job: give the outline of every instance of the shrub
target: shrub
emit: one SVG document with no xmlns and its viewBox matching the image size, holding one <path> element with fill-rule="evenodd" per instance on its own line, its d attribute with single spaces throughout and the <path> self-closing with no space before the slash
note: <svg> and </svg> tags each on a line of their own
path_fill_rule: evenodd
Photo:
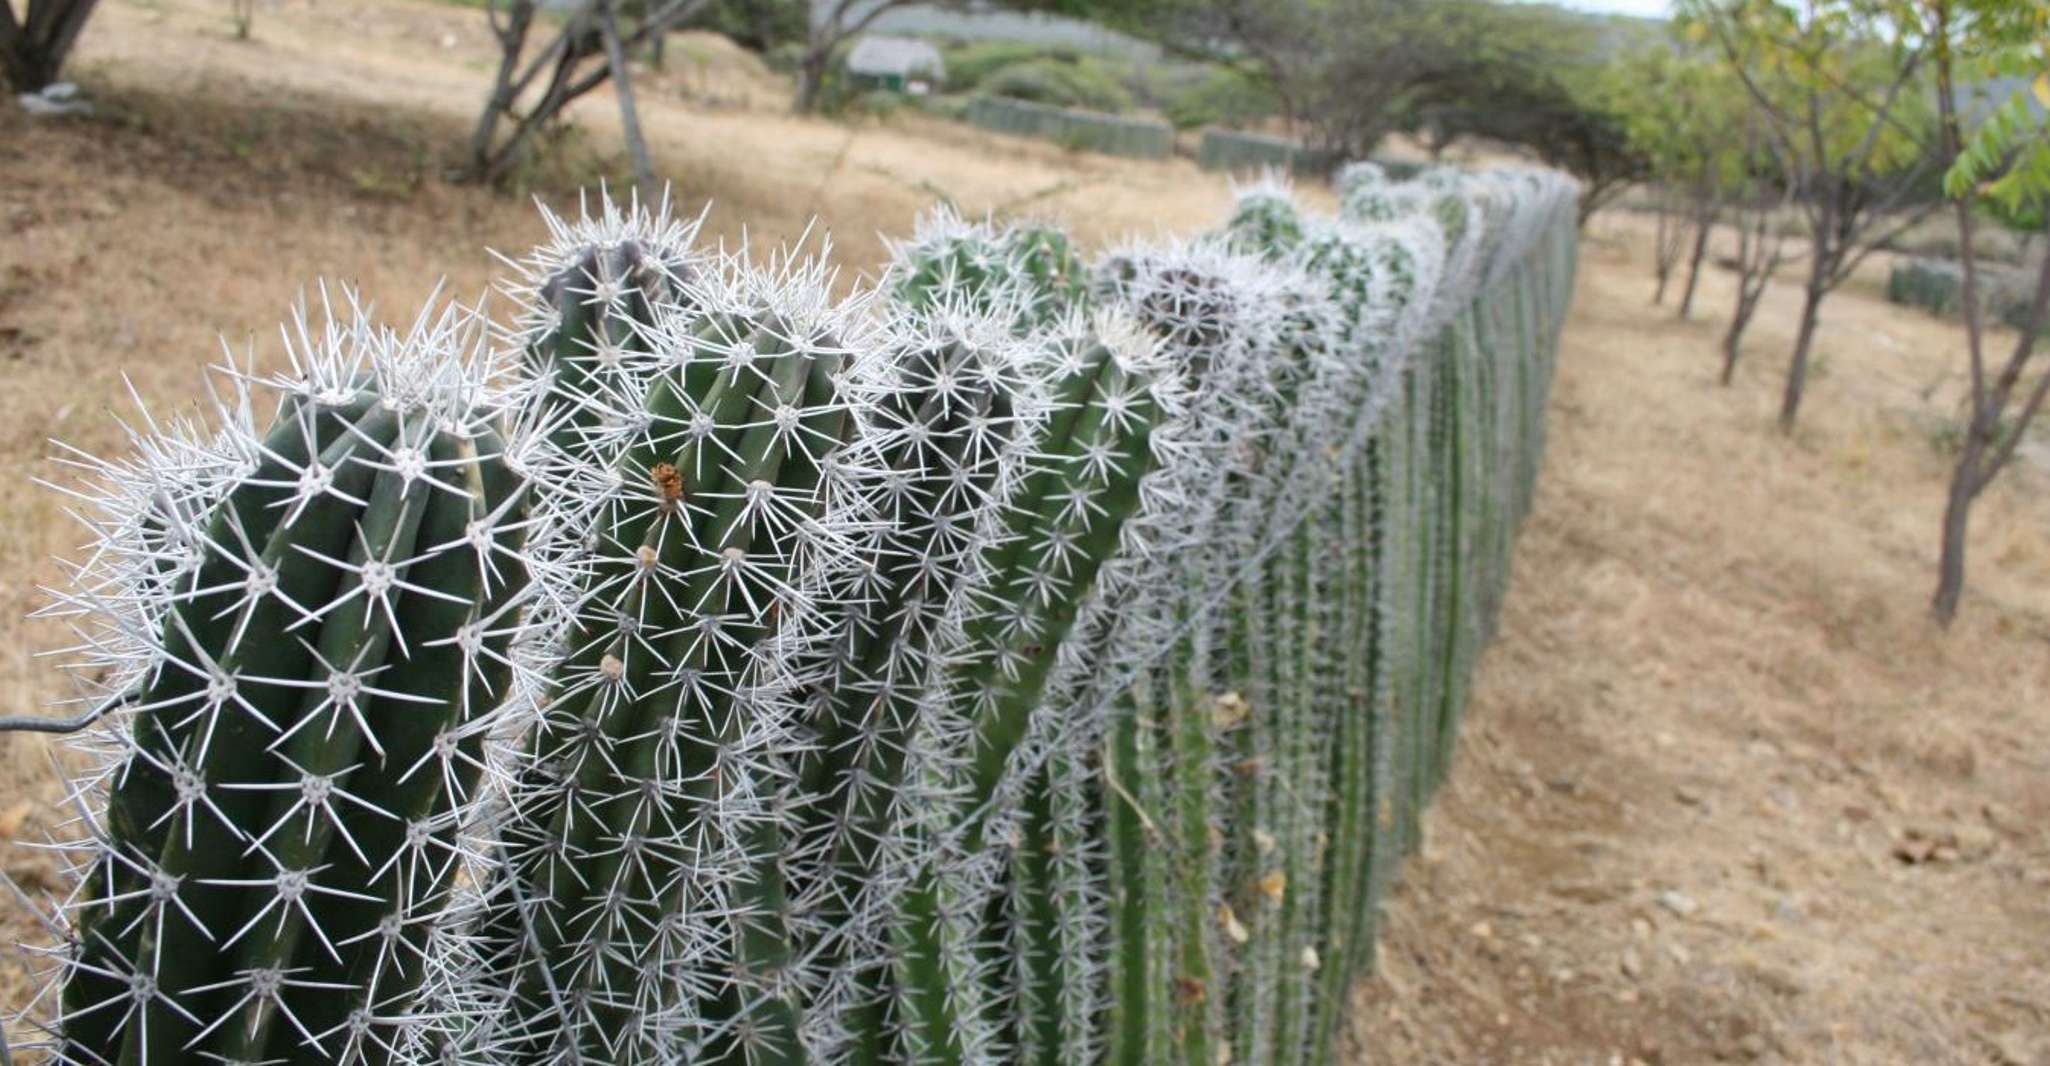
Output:
<svg viewBox="0 0 2050 1066">
<path fill-rule="evenodd" d="M 1129 92 L 1102 67 L 1088 62 L 1068 63 L 1042 58 L 1011 64 L 997 71 L 980 83 L 979 89 L 987 94 L 1054 106 L 1119 114 L 1131 108 L 1132 98 Z"/>
<path fill-rule="evenodd" d="M 1178 129 L 1191 129 L 1209 125 L 1239 126 L 1275 114 L 1279 109 L 1279 101 L 1269 88 L 1237 71 L 1224 68 L 1210 68 L 1198 81 L 1169 95 L 1163 103 L 1162 109 L 1168 121 Z"/>
<path fill-rule="evenodd" d="M 976 91 L 990 76 L 1003 69 L 1017 64 L 1041 60 L 1069 65 L 1080 59 L 1080 53 L 1074 50 L 1022 42 L 1004 41 L 987 41 L 968 44 L 948 49 L 943 54 L 947 72 L 945 87 L 950 92 Z"/>
</svg>

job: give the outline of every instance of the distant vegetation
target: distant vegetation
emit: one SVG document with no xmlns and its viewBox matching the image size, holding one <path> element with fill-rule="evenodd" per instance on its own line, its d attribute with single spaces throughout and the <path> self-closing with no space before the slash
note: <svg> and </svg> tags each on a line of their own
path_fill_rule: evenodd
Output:
<svg viewBox="0 0 2050 1066">
<path fill-rule="evenodd" d="M 1055 105 L 1118 113 L 1140 108 L 1157 111 L 1177 128 L 1188 129 L 1213 124 L 1240 126 L 1279 115 L 1281 103 L 1265 85 L 1226 65 L 1170 58 L 1143 59 L 1129 54 L 1096 52 L 1064 46 L 1051 47 L 1012 41 L 953 42 L 944 50 L 947 66 L 946 90 L 951 93 L 984 93 Z"/>
<path fill-rule="evenodd" d="M 2025 426 L 2050 404 L 2050 379 L 2031 339 L 2004 356 L 1990 351 L 1986 326 L 2019 319 L 2028 338 L 2050 317 L 2050 267 L 2014 312 L 1992 309 L 1976 274 L 1992 252 L 1984 231 L 2007 229 L 2023 247 L 2045 230 L 2050 191 L 2050 3 L 2039 0 L 1682 0 L 1673 24 L 1487 0 L 1001 0 L 1019 40 L 970 39 L 980 18 L 889 0 L 548 0 L 483 0 L 501 53 L 463 157 L 470 178 L 503 186 L 562 141 L 564 107 L 610 82 L 640 185 L 656 183 L 634 111 L 630 56 L 655 54 L 670 29 L 710 26 L 761 52 L 795 77 L 795 111 L 890 113 L 910 98 L 846 79 L 842 59 L 853 40 L 869 31 L 920 32 L 946 42 L 947 79 L 932 107 L 954 115 L 989 97 L 1168 121 L 1178 130 L 1223 123 L 1297 138 L 1312 159 L 1370 159 L 1391 136 L 1409 135 L 1435 155 L 1464 140 L 1510 147 L 1580 179 L 1582 218 L 1635 184 L 1654 185 L 1660 214 L 1655 293 L 1684 275 L 1677 308 L 1687 317 L 1713 233 L 1734 229 L 1738 283 L 1724 344 L 1724 379 L 1733 372 L 1752 313 L 1782 267 L 1799 272 L 1803 307 L 1786 373 L 1779 424 L 1795 429 L 1824 305 L 1875 252 L 1892 249 L 1926 219 L 1948 214 L 1957 233 L 1958 299 L 1970 342 L 1971 412 L 1946 521 L 1938 617 L 1950 618 L 1963 582 L 1962 546 L 1970 504 L 2014 457 L 1998 426 Z M 55 79 L 95 0 L 0 0 L 0 68 L 15 91 L 35 92 Z M 253 8 L 233 6 L 238 32 L 250 34 Z M 1037 15 L 1080 16 L 1096 28 Z M 1151 126 L 1152 147 L 1172 136 Z"/>
</svg>

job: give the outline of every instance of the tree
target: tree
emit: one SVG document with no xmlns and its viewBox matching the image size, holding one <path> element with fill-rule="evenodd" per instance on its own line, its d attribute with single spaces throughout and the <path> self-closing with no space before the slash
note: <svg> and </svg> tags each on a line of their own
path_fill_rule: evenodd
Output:
<svg viewBox="0 0 2050 1066">
<path fill-rule="evenodd" d="M 1791 190 L 1780 181 L 1753 179 L 1733 192 L 1730 201 L 1739 243 L 1735 261 L 1737 280 L 1731 318 L 1721 342 L 1723 359 L 1719 382 L 1726 387 L 1732 383 L 1742 349 L 1742 340 L 1769 285 L 1780 268 L 1792 258 L 1786 250 L 1786 226 L 1781 219 L 1788 208 Z M 1757 151 L 1760 139 L 1755 123 L 1747 127 L 1745 143 Z"/>
<path fill-rule="evenodd" d="M 1935 93 L 1945 156 L 1952 161 L 1943 183 L 1960 231 L 1961 297 L 1970 373 L 1965 430 L 1950 482 L 1941 528 L 1938 579 L 1931 606 L 1936 619 L 1947 626 L 1955 617 L 1964 588 L 1967 538 L 1972 504 L 2014 458 L 2019 444 L 2050 396 L 2050 372 L 2040 372 L 2033 386 L 2023 384 L 2043 332 L 2050 327 L 2050 255 L 2038 269 L 2034 294 L 2008 359 L 1990 374 L 1983 304 L 1980 299 L 1977 215 L 1982 205 L 1992 204 L 2002 217 L 2043 219 L 2050 204 L 2050 7 L 2025 0 L 1924 0 L 1936 78 Z M 2027 84 L 1996 106 L 1981 109 L 1970 130 L 1959 88 L 1961 78 L 1980 80 L 2006 75 L 2022 78 Z"/>
<path fill-rule="evenodd" d="M 1473 80 L 1463 94 L 1472 98 L 1458 107 L 1439 107 L 1436 120 L 1449 135 L 1477 137 L 1526 148 L 1546 164 L 1574 175 L 1582 184 L 1578 216 L 1581 223 L 1649 172 L 1646 159 L 1631 143 L 1608 87 L 1597 78 L 1569 79 L 1541 67 L 1512 66 L 1496 69 L 1487 80 Z"/>
<path fill-rule="evenodd" d="M 831 0 L 822 13 L 814 12 L 797 70 L 798 83 L 792 108 L 799 113 L 810 113 L 816 110 L 834 56 L 844 43 L 863 32 L 886 12 L 906 6 L 915 0 Z"/>
<path fill-rule="evenodd" d="M 1311 146 L 1333 154 L 1364 159 L 1389 134 L 1412 126 L 1434 106 L 1468 98 L 1465 91 L 1490 71 L 1533 61 L 1531 51 L 1545 42 L 1516 30 L 1527 24 L 1504 15 L 1506 8 L 1481 0 L 1121 0 L 1107 5 L 1074 3 L 1054 7 L 1082 12 L 1179 54 L 1218 62 L 1260 80 L 1275 94 L 1285 119 Z"/>
<path fill-rule="evenodd" d="M 1644 159 L 1630 144 L 1619 119 L 1616 93 L 1602 74 L 1613 44 L 1608 33 L 1587 17 L 1534 5 L 1495 4 L 1484 0 L 1191 0 L 1137 9 L 1145 13 L 1146 34 L 1183 51 L 1203 51 L 1264 81 L 1311 146 L 1338 157 L 1366 158 L 1394 131 L 1421 134 L 1436 154 L 1461 138 L 1480 137 L 1519 147 L 1582 180 L 1582 220 L 1644 174 Z"/>
<path fill-rule="evenodd" d="M 1654 304 L 1661 304 L 1685 254 L 1686 278 L 1677 310 L 1678 318 L 1689 317 L 1710 238 L 1733 196 L 1740 192 L 1754 163 L 1742 133 L 1750 107 L 1743 89 L 1717 58 L 1669 40 L 1640 47 L 1609 68 L 1610 95 L 1631 144 L 1643 158 L 1658 187 L 1659 202 Z"/>
<path fill-rule="evenodd" d="M 0 74 L 15 92 L 38 92 L 57 80 L 65 61 L 98 0 L 26 0 L 22 14 L 17 17 L 12 0 L 0 0 Z"/>
<path fill-rule="evenodd" d="M 1780 171 L 1806 221 L 1810 245 L 1801 316 L 1783 390 L 1779 425 L 1790 433 L 1798 417 L 1823 301 L 1847 280 L 1868 255 L 1932 213 L 1939 205 L 1917 200 L 1936 160 L 1922 75 L 1929 48 L 1907 0 L 1682 0 L 1684 17 L 1697 34 L 1715 43 L 1756 107 Z"/>
<path fill-rule="evenodd" d="M 709 6 L 690 22 L 690 26 L 720 33 L 745 48 L 758 53 L 766 53 L 788 43 L 801 43 L 806 39 L 810 18 L 810 5 L 803 0 L 712 0 Z"/>
<path fill-rule="evenodd" d="M 641 135 L 625 57 L 659 38 L 703 9 L 710 0 L 582 0 L 558 22 L 541 23 L 539 0 L 487 0 L 487 14 L 500 50 L 500 63 L 468 148 L 464 177 L 491 184 L 503 181 L 531 150 L 535 138 L 559 119 L 567 105 L 616 77 L 623 124 L 643 195 L 655 194 L 653 164 Z"/>
</svg>

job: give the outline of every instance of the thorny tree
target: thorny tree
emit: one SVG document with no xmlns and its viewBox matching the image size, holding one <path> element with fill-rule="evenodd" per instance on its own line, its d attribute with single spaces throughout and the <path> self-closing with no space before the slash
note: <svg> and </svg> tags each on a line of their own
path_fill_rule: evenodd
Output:
<svg viewBox="0 0 2050 1066">
<path fill-rule="evenodd" d="M 1931 611 L 1946 626 L 1955 616 L 1964 586 L 1967 536 L 1972 503 L 2012 460 L 2050 392 L 2050 373 L 2039 373 L 2032 386 L 2023 379 L 2050 319 L 2050 254 L 2038 268 L 2034 291 L 2008 359 L 1990 373 L 1975 214 L 1989 200 L 2011 216 L 2050 205 L 2050 7 L 2025 0 L 1929 0 L 1925 7 L 1933 54 L 1944 157 L 1954 161 L 1944 180 L 1961 235 L 1962 303 L 1970 365 L 1968 414 L 1942 521 L 1939 576 Z M 2007 100 L 1966 115 L 1958 81 L 2019 76 L 2026 84 Z"/>
<path fill-rule="evenodd" d="M 505 180 L 533 148 L 535 139 L 557 121 L 570 103 L 613 79 L 626 137 L 643 197 L 654 195 L 657 188 L 651 159 L 639 127 L 625 56 L 659 39 L 705 7 L 709 0 L 583 0 L 560 21 L 538 21 L 538 0 L 487 0 L 487 13 L 501 54 L 494 81 L 468 146 L 464 171 L 469 180 L 495 184 Z"/>
<path fill-rule="evenodd" d="M 1351 158 L 1367 158 L 1385 137 L 1413 123 L 1416 115 L 1466 102 L 1470 90 L 1501 72 L 1545 67 L 1560 36 L 1534 15 L 1475 0 L 1126 0 L 1108 5 L 1063 4 L 1056 9 L 1081 11 L 1100 6 L 1099 17 L 1176 53 L 1227 64 L 1269 86 L 1279 100 L 1284 118 L 1319 148 Z"/>
</svg>

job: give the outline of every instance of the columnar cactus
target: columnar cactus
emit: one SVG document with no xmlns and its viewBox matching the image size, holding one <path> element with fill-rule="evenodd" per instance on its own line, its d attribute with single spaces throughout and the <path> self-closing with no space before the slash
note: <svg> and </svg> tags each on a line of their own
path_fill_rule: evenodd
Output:
<svg viewBox="0 0 2050 1066">
<path fill-rule="evenodd" d="M 576 505 L 592 538 L 584 557 L 542 577 L 543 592 L 569 606 L 549 683 L 528 708 L 534 731 L 503 829 L 505 868 L 485 937 L 511 1001 L 502 1024 L 480 1026 L 470 1037 L 507 1061 L 669 1062 L 674 1055 L 784 1054 L 796 1039 L 784 1010 L 789 972 L 762 956 L 755 943 L 784 940 L 784 903 L 758 873 L 763 836 L 789 815 L 779 809 L 819 646 L 869 557 L 870 522 L 849 474 L 877 466 L 863 425 L 878 382 L 862 304 L 832 301 L 824 267 L 785 260 L 765 268 L 727 263 L 682 286 L 695 314 L 657 320 L 646 334 L 659 371 L 648 380 L 643 418 L 615 463 L 572 482 L 593 488 Z"/>
<path fill-rule="evenodd" d="M 1358 190 L 1385 184 L 1388 180 L 1386 169 L 1373 161 L 1350 161 L 1340 166 L 1333 175 L 1332 183 L 1341 200 Z"/>
<path fill-rule="evenodd" d="M 1097 818 L 1095 781 L 1102 767 L 1089 730 L 1074 729 L 1058 738 L 1044 765 L 1027 786 L 1012 851 L 1007 905 L 1011 919 L 1001 933 L 1010 956 L 1009 1039 L 1016 1060 L 1057 1066 L 1069 1061 L 1097 1061 L 1107 1041 L 1102 1018 L 1108 999 L 1104 988 L 1113 906 L 1106 870 L 1110 845 L 1093 831 Z"/>
<path fill-rule="evenodd" d="M 1064 233 L 1056 227 L 1035 222 L 999 226 L 991 221 L 968 223 L 950 206 L 940 206 L 920 217 L 912 240 L 891 243 L 892 258 L 884 276 L 884 288 L 897 300 L 917 308 L 950 303 L 985 309 L 1010 307 L 1019 330 L 1028 332 L 1049 327 L 1086 299 L 1090 273 Z"/>
<path fill-rule="evenodd" d="M 848 604 L 844 627 L 805 723 L 814 743 L 800 756 L 795 785 L 804 798 L 787 846 L 792 857 L 765 876 L 788 877 L 792 929 L 783 950 L 817 972 L 801 1041 L 812 1062 L 863 1048 L 870 1055 L 884 1035 L 876 1008 L 891 959 L 888 918 L 925 857 L 911 828 L 914 810 L 945 798 L 921 792 L 930 785 L 921 754 L 958 741 L 967 724 L 959 700 L 939 685 L 945 673 L 970 661 L 962 641 L 979 605 L 969 595 L 987 582 L 987 553 L 1001 537 L 1006 508 L 1023 477 L 1047 406 L 1043 368 L 1030 361 L 1034 349 L 1011 335 L 1009 307 L 986 314 L 955 306 L 892 312 L 882 326 L 883 359 L 892 378 L 871 416 L 878 466 L 852 476 L 869 482 L 883 536 L 861 595 Z"/>
<path fill-rule="evenodd" d="M 1256 183 L 1234 189 L 1235 209 L 1225 228 L 1227 239 L 1239 250 L 1271 259 L 1284 259 L 1304 237 L 1304 219 L 1296 204 L 1285 173 L 1269 170 Z"/>
<path fill-rule="evenodd" d="M 1041 325 L 1047 325 L 1070 308 L 1086 304 L 1089 279 L 1089 268 L 1064 232 L 1051 224 L 1030 221 L 1014 224 L 1006 230 L 1003 241 L 1011 268 L 1033 298 L 1035 316 Z"/>
<path fill-rule="evenodd" d="M 383 1062 L 409 1026 L 433 1022 L 414 1013 L 425 941 L 469 855 L 458 831 L 474 806 L 487 738 L 500 726 L 510 664 L 506 653 L 525 586 L 522 484 L 511 460 L 525 445 L 500 436 L 501 378 L 464 312 L 428 312 L 404 335 L 372 324 L 357 313 L 310 326 L 302 315 L 286 373 L 262 377 L 231 368 L 216 434 L 137 435 L 140 460 L 92 464 L 95 550 L 48 613 L 68 617 L 88 661 L 104 668 L 111 726 L 97 738 L 107 755 L 104 808 L 86 819 L 88 863 L 66 908 L 73 936 L 58 1028 L 58 1058 L 81 1062 Z M 259 433 L 253 411 L 266 395 L 282 400 L 271 427 Z"/>
<path fill-rule="evenodd" d="M 592 465 L 591 450 L 612 459 L 639 423 L 646 377 L 654 370 L 647 334 L 660 317 L 681 312 L 686 289 L 706 266 L 705 257 L 692 248 L 701 219 L 672 218 L 665 203 L 651 210 L 635 201 L 623 206 L 602 193 L 595 215 L 587 204 L 574 221 L 542 209 L 550 240 L 516 265 L 518 274 L 506 287 L 520 311 L 511 340 L 523 352 L 527 372 L 539 386 L 538 420 L 548 432 L 559 466 Z"/>
<path fill-rule="evenodd" d="M 967 1055 L 995 1033 L 981 1006 L 963 1011 L 948 989 L 966 977 L 980 981 L 996 962 L 980 955 L 981 928 L 1001 871 L 984 847 L 991 815 L 1013 813 L 998 791 L 1008 775 L 1019 784 L 1032 773 L 1012 769 L 1033 729 L 1046 685 L 1106 561 L 1119 550 L 1122 528 L 1142 502 L 1141 484 L 1160 459 L 1154 429 L 1178 410 L 1176 384 L 1159 361 L 1157 346 L 1120 313 L 1070 318 L 1053 336 L 1051 409 L 1038 443 L 1040 455 L 1012 498 L 996 543 L 984 556 L 988 576 L 958 664 L 941 682 L 965 707 L 968 728 L 935 757 L 935 772 L 948 780 L 948 802 L 929 830 L 940 853 L 927 856 L 919 882 L 906 897 L 899 1011 L 914 1059 Z"/>
<path fill-rule="evenodd" d="M 1055 342 L 1052 412 L 1039 444 L 1040 460 L 1013 500 L 1011 519 L 987 559 L 992 571 L 983 612 L 969 630 L 969 646 L 978 656 L 946 681 L 973 700 L 976 731 L 968 780 L 971 809 L 990 798 L 1026 728 L 1060 646 L 1099 570 L 1119 548 L 1123 525 L 1141 506 L 1141 484 L 1160 458 L 1151 440 L 1155 427 L 1173 413 L 1175 382 L 1166 379 L 1158 348 L 1121 314 L 1109 312 L 1072 324 Z"/>
</svg>

